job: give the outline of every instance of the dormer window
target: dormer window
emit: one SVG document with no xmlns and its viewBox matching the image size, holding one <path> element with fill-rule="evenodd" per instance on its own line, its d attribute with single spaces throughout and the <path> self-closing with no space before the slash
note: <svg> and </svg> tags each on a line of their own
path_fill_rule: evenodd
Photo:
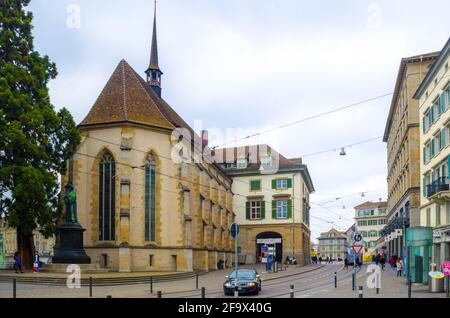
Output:
<svg viewBox="0 0 450 318">
<path fill-rule="evenodd" d="M 246 169 L 248 165 L 248 163 L 247 159 L 243 158 L 245 159 L 238 159 L 237 162 L 237 168 L 240 169 Z"/>
<path fill-rule="evenodd" d="M 273 161 L 271 156 L 265 156 L 261 158 L 261 164 L 264 166 L 271 166 Z"/>
</svg>

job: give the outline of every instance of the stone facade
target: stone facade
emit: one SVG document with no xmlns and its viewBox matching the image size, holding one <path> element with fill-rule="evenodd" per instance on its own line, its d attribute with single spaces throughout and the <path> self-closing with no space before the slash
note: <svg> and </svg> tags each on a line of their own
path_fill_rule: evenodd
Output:
<svg viewBox="0 0 450 318">
<path fill-rule="evenodd" d="M 420 170 L 420 151 L 419 106 L 418 101 L 413 98 L 414 94 L 428 70 L 429 65 L 437 59 L 437 52 L 423 55 L 403 58 L 400 64 L 397 80 L 385 131 L 384 140 L 387 144 L 388 182 L 388 210 L 387 223 L 394 222 L 396 218 L 402 218 L 404 222 L 397 222 L 402 230 L 410 226 L 418 226 L 420 222 L 420 185 L 421 181 Z M 388 255 L 403 255 L 404 236 L 400 235 L 387 243 L 387 251 Z M 385 237 L 392 233 L 385 233 Z"/>
<path fill-rule="evenodd" d="M 191 271 L 195 269 L 216 269 L 218 261 L 230 259 L 232 242 L 227 229 L 233 220 L 233 196 L 231 192 L 231 180 L 216 166 L 205 164 L 176 164 L 171 159 L 172 145 L 169 132 L 131 125 L 118 127 L 82 128 L 83 140 L 73 160 L 73 180 L 78 196 L 77 208 L 79 221 L 86 230 L 84 240 L 86 251 L 93 261 L 114 271 Z M 103 241 L 99 239 L 99 161 L 104 153 L 110 154 L 114 160 L 116 168 L 115 187 L 115 240 Z M 146 241 L 144 232 L 145 217 L 144 213 L 145 199 L 145 171 L 141 168 L 150 152 L 156 161 L 156 230 L 155 241 Z M 133 149 L 121 147 L 124 134 L 134 136 L 129 142 Z M 65 176 L 62 182 L 67 182 L 69 176 Z"/>
</svg>

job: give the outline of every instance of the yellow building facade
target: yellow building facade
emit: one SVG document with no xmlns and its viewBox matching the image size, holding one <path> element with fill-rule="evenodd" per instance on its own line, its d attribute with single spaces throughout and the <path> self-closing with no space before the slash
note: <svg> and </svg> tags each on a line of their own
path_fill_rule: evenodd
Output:
<svg viewBox="0 0 450 318">
<path fill-rule="evenodd" d="M 418 89 L 414 97 L 419 101 L 419 113 L 421 117 L 420 123 L 421 159 L 420 171 L 423 179 L 421 195 L 420 225 L 424 227 L 430 227 L 434 229 L 432 255 L 432 260 L 439 265 L 444 261 L 450 261 L 450 193 L 449 189 L 450 145 L 450 75 L 449 67 L 450 63 L 450 39 L 439 55 L 435 63 L 431 66 L 427 75 Z"/>
</svg>

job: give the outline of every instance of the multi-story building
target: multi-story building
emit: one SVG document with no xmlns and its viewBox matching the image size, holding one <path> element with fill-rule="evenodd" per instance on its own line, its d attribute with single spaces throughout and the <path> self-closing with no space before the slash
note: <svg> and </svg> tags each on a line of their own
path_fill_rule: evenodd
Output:
<svg viewBox="0 0 450 318">
<path fill-rule="evenodd" d="M 258 145 L 236 148 L 221 149 L 224 160 L 223 166 L 228 176 L 232 177 L 233 182 L 232 187 L 234 195 L 234 210 L 236 214 L 236 220 L 241 226 L 239 241 L 239 253 L 243 261 L 249 264 L 254 264 L 261 255 L 261 248 L 265 245 L 275 247 L 276 259 L 281 262 L 287 256 L 295 256 L 299 264 L 309 263 L 310 259 L 310 205 L 309 196 L 314 190 L 307 166 L 301 163 L 301 159 L 287 159 L 267 145 Z"/>
<path fill-rule="evenodd" d="M 449 39 L 436 61 L 430 68 L 428 73 L 418 89 L 414 97 L 419 100 L 419 111 L 421 118 L 420 136 L 422 157 L 420 170 L 423 178 L 423 183 L 421 195 L 420 226 L 434 229 L 432 240 L 433 239 L 432 260 L 439 265 L 444 261 L 450 261 L 450 193 L 449 189 L 450 163 L 450 61 L 450 39 Z M 429 252 L 419 256 L 425 259 L 424 267 L 428 269 L 427 264 Z"/>
<path fill-rule="evenodd" d="M 387 202 L 384 201 L 374 202 L 369 201 L 355 207 L 355 217 L 356 231 L 362 233 L 363 239 L 364 247 L 368 249 L 366 254 L 373 254 L 376 250 L 377 242 L 381 235 L 380 231 L 385 227 L 387 220 Z"/>
<path fill-rule="evenodd" d="M 196 155 L 208 152 L 202 140 L 161 96 L 161 71 L 158 61 L 158 55 L 155 16 L 150 62 L 143 79 L 124 59 L 120 62 L 88 114 L 79 126 L 82 137 L 81 143 L 69 165 L 68 174 L 62 178 L 62 183 L 72 182 L 77 192 L 77 202 L 78 220 L 85 230 L 84 237 L 85 250 L 93 262 L 113 271 L 191 271 L 197 269 L 216 269 L 221 260 L 228 265 L 232 265 L 233 245 L 229 227 L 234 220 L 232 181 L 218 165 L 206 160 L 197 160 Z"/>
<path fill-rule="evenodd" d="M 333 228 L 329 232 L 321 233 L 319 238 L 317 238 L 319 242 L 320 257 L 325 258 L 329 258 L 333 260 L 342 260 L 346 257 L 347 250 L 346 252 L 347 244 L 347 237 L 345 232 L 340 232 Z"/>
<path fill-rule="evenodd" d="M 388 255 L 404 256 L 405 229 L 411 226 L 418 226 L 420 222 L 420 186 L 421 182 L 420 171 L 420 150 L 419 105 L 413 96 L 429 69 L 429 65 L 436 60 L 438 53 L 431 53 L 401 59 L 393 97 L 383 139 L 387 144 L 387 157 L 388 173 L 387 177 L 388 189 L 388 206 L 387 225 L 382 231 L 382 236 L 387 239 L 382 243 L 386 245 Z M 390 236 L 395 230 L 401 230 L 401 235 Z"/>
<path fill-rule="evenodd" d="M 7 222 L 5 218 L 0 218 L 0 269 L 10 267 L 13 263 L 14 253 L 18 251 L 17 234 L 16 229 L 9 227 Z M 34 249 L 38 254 L 43 262 L 47 262 L 52 255 L 53 257 L 53 250 L 55 243 L 55 237 L 46 238 L 36 229 L 33 234 Z"/>
</svg>

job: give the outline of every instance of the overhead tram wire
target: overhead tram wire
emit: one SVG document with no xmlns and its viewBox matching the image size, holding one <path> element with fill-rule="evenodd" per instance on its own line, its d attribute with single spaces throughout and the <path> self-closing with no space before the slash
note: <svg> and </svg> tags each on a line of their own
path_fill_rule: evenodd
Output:
<svg viewBox="0 0 450 318">
<path fill-rule="evenodd" d="M 120 148 L 123 145 L 102 139 L 90 136 L 84 136 L 87 138 L 112 145 L 113 145 Z M 132 147 L 129 149 L 142 153 L 147 154 L 150 152 Z M 243 180 L 237 179 L 233 179 L 233 181 L 241 182 L 242 183 L 250 186 L 250 182 L 247 182 Z M 262 189 L 276 194 L 277 192 L 272 189 L 262 187 Z M 173 161 L 173 159 L 162 155 L 157 156 L 163 159 Z M 359 142 L 351 145 L 349 146 L 353 146 L 361 144 L 368 141 L 363 141 L 364 142 Z M 372 191 L 362 191 L 364 192 L 354 193 L 356 194 L 367 193 L 374 192 Z M 195 165 L 192 163 L 186 163 L 189 165 Z M 383 138 L 381 137 L 377 138 L 376 137 L 375 140 L 378 139 Z M 296 199 L 295 195 L 294 197 L 293 195 L 292 199 Z M 330 202 L 332 201 L 328 200 L 324 203 Z M 338 199 L 346 198 L 347 197 L 342 197 Z M 375 139 L 371 139 L 369 141 L 373 141 L 374 140 Z"/>
<path fill-rule="evenodd" d="M 87 138 L 101 142 L 107 143 L 116 146 L 120 148 L 121 146 L 120 144 L 114 143 L 109 141 L 94 137 L 88 136 L 84 136 Z M 250 182 L 238 179 L 233 179 L 233 182 L 236 181 L 250 186 Z M 278 192 L 277 192 L 273 189 L 266 188 L 261 186 L 261 189 L 264 190 L 271 192 L 271 193 L 278 194 Z M 129 149 L 146 154 L 150 152 L 138 149 L 132 147 L 132 148 Z M 158 155 L 158 157 L 163 159 L 172 161 L 173 163 L 173 159 L 171 158 L 160 155 Z M 291 196 L 293 200 L 297 199 L 301 199 L 303 198 L 298 198 L 294 196 Z M 189 165 L 195 165 L 192 163 L 186 163 Z M 224 190 L 219 190 L 222 191 Z"/>
<path fill-rule="evenodd" d="M 332 152 L 334 152 L 342 148 L 350 148 L 359 145 L 371 142 L 382 139 L 384 137 L 380 136 L 378 137 L 377 137 L 365 140 L 352 144 L 341 147 L 335 148 L 330 149 L 313 153 L 308 154 L 300 156 L 301 157 L 303 158 L 317 155 Z"/>
<path fill-rule="evenodd" d="M 265 134 L 281 129 L 296 125 L 305 122 L 322 117 L 328 115 L 345 110 L 359 106 L 380 99 L 393 95 L 393 92 L 381 95 L 349 105 L 337 108 L 333 110 L 322 113 L 292 122 L 268 129 L 264 130 L 260 132 L 236 139 L 232 141 L 223 143 L 223 144 L 216 146 L 211 149 L 221 148 L 227 145 L 237 143 L 237 142 L 249 139 Z"/>
<path fill-rule="evenodd" d="M 177 180 L 181 182 L 183 181 L 204 187 L 207 187 L 211 189 L 227 193 L 227 191 L 222 190 L 218 188 L 211 187 L 210 185 L 206 185 L 192 181 L 188 180 L 184 180 L 180 178 L 166 174 L 157 171 L 156 174 L 157 174 L 171 178 Z M 128 164 L 115 161 L 116 164 L 125 166 L 136 169 L 143 170 L 145 169 L 142 167 L 135 167 L 131 165 Z M 79 155 L 84 156 L 95 159 L 100 159 L 99 157 L 78 152 L 75 154 Z M 333 223 L 320 218 L 310 215 L 310 217 L 321 221 L 329 224 Z M 247 196 L 242 194 L 231 192 L 234 195 L 239 196 L 245 198 L 247 198 Z M 98 175 L 91 172 L 79 171 L 82 173 L 87 174 L 99 176 Z M 179 195 L 180 194 L 170 190 L 164 190 L 168 192 Z M 293 210 L 300 213 L 304 212 L 294 207 Z M 137 185 L 140 186 L 144 186 L 144 185 L 132 182 L 131 184 Z M 239 206 L 237 207 L 245 208 L 247 208 L 243 206 Z"/>
</svg>

